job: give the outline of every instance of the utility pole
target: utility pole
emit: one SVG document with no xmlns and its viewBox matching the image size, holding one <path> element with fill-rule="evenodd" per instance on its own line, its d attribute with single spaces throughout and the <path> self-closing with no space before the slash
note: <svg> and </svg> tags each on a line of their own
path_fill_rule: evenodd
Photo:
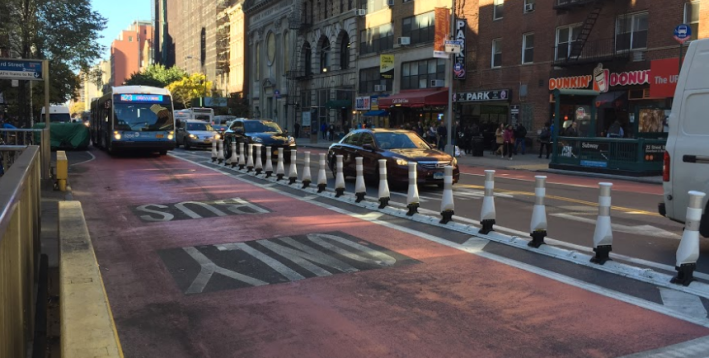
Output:
<svg viewBox="0 0 709 358">
<path fill-rule="evenodd" d="M 447 129 L 447 142 L 445 148 L 445 152 L 453 156 L 455 155 L 455 146 L 451 143 L 453 143 L 452 133 L 453 129 L 452 127 L 453 123 L 452 119 L 453 115 L 453 63 L 454 55 L 449 52 L 446 69 L 446 80 L 448 88 L 448 105 L 446 117 Z M 450 38 L 451 40 L 455 39 L 455 0 L 452 0 L 451 16 L 450 23 Z"/>
</svg>

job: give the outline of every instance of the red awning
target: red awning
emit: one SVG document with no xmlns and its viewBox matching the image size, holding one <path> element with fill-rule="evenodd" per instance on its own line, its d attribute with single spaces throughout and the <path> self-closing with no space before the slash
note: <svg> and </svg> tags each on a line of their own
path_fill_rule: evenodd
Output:
<svg viewBox="0 0 709 358">
<path fill-rule="evenodd" d="M 388 97 L 379 97 L 378 104 L 380 109 L 387 109 L 393 107 L 413 107 L 436 106 L 446 106 L 448 103 L 448 88 L 424 88 L 426 89 L 403 90 L 399 93 Z"/>
</svg>

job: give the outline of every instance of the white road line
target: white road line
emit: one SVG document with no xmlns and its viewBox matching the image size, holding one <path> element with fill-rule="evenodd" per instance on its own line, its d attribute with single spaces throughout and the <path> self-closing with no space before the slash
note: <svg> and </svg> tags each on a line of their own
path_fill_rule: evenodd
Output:
<svg viewBox="0 0 709 358">
<path fill-rule="evenodd" d="M 80 164 L 84 164 L 92 161 L 96 159 L 96 158 L 90 151 L 86 151 L 84 152 L 91 156 L 91 158 L 87 160 L 81 162 L 70 164 L 69 166 L 79 165 Z"/>
<path fill-rule="evenodd" d="M 613 223 L 611 225 L 613 231 L 614 231 L 632 234 L 640 236 L 651 236 L 670 239 L 680 240 L 681 236 L 671 232 L 649 225 L 630 226 Z M 595 225 L 596 221 L 595 219 L 578 217 L 565 213 L 555 213 L 550 215 L 565 219 L 572 220 L 589 224 Z"/>
<path fill-rule="evenodd" d="M 650 351 L 624 356 L 618 358 L 709 358 L 709 336 L 699 338 Z"/>
<path fill-rule="evenodd" d="M 286 266 L 279 261 L 257 250 L 252 248 L 245 243 L 233 243 L 227 244 L 217 245 L 218 249 L 224 248 L 228 250 L 235 250 L 239 249 L 259 260 L 273 269 L 277 272 L 285 277 L 290 281 L 295 281 L 305 279 L 302 275 Z"/>
<path fill-rule="evenodd" d="M 442 238 L 381 220 L 369 220 L 375 224 L 387 227 L 465 252 L 477 255 L 517 268 L 573 286 L 646 309 L 705 327 L 709 328 L 709 319 L 702 317 L 691 316 L 662 305 L 592 284 L 524 263 L 483 251 L 477 241 L 472 242 L 472 247 L 455 243 Z M 365 220 L 367 215 L 359 215 L 344 209 L 316 201 L 310 201 L 314 205 L 349 216 Z M 268 186 L 265 190 L 269 190 L 300 201 L 301 197 Z M 204 168 L 219 172 L 227 176 L 235 177 L 229 174 L 199 163 L 191 162 Z M 234 178 L 258 187 L 258 184 L 238 178 Z"/>
<path fill-rule="evenodd" d="M 663 304 L 668 307 L 692 316 L 701 317 L 707 317 L 707 311 L 702 302 L 700 297 L 682 292 L 663 288 L 659 288 Z"/>
</svg>

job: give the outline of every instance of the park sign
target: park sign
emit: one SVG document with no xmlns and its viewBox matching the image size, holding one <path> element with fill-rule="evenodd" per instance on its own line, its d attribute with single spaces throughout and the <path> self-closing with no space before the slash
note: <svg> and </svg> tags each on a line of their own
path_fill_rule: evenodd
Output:
<svg viewBox="0 0 709 358">
<path fill-rule="evenodd" d="M 6 59 L 0 59 L 0 79 L 27 80 L 43 80 L 42 60 L 28 60 Z"/>
</svg>

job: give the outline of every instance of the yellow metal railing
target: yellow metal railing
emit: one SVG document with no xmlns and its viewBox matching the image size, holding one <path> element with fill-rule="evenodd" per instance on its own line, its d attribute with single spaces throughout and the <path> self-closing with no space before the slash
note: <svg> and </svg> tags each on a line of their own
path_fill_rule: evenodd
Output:
<svg viewBox="0 0 709 358">
<path fill-rule="evenodd" d="M 35 300 L 33 287 L 38 278 L 37 273 L 38 256 L 40 248 L 39 240 L 40 236 L 41 173 L 40 146 L 30 145 L 24 149 L 0 179 L 0 357 L 26 357 L 28 345 L 32 338 L 34 328 Z"/>
<path fill-rule="evenodd" d="M 42 179 L 49 179 L 51 174 L 50 170 L 51 156 L 51 145 L 49 128 L 39 129 L 0 128 L 0 146 L 20 146 L 25 147 L 31 145 L 36 145 L 40 146 L 41 169 Z M 7 163 L 5 169 L 7 171 Z"/>
</svg>

